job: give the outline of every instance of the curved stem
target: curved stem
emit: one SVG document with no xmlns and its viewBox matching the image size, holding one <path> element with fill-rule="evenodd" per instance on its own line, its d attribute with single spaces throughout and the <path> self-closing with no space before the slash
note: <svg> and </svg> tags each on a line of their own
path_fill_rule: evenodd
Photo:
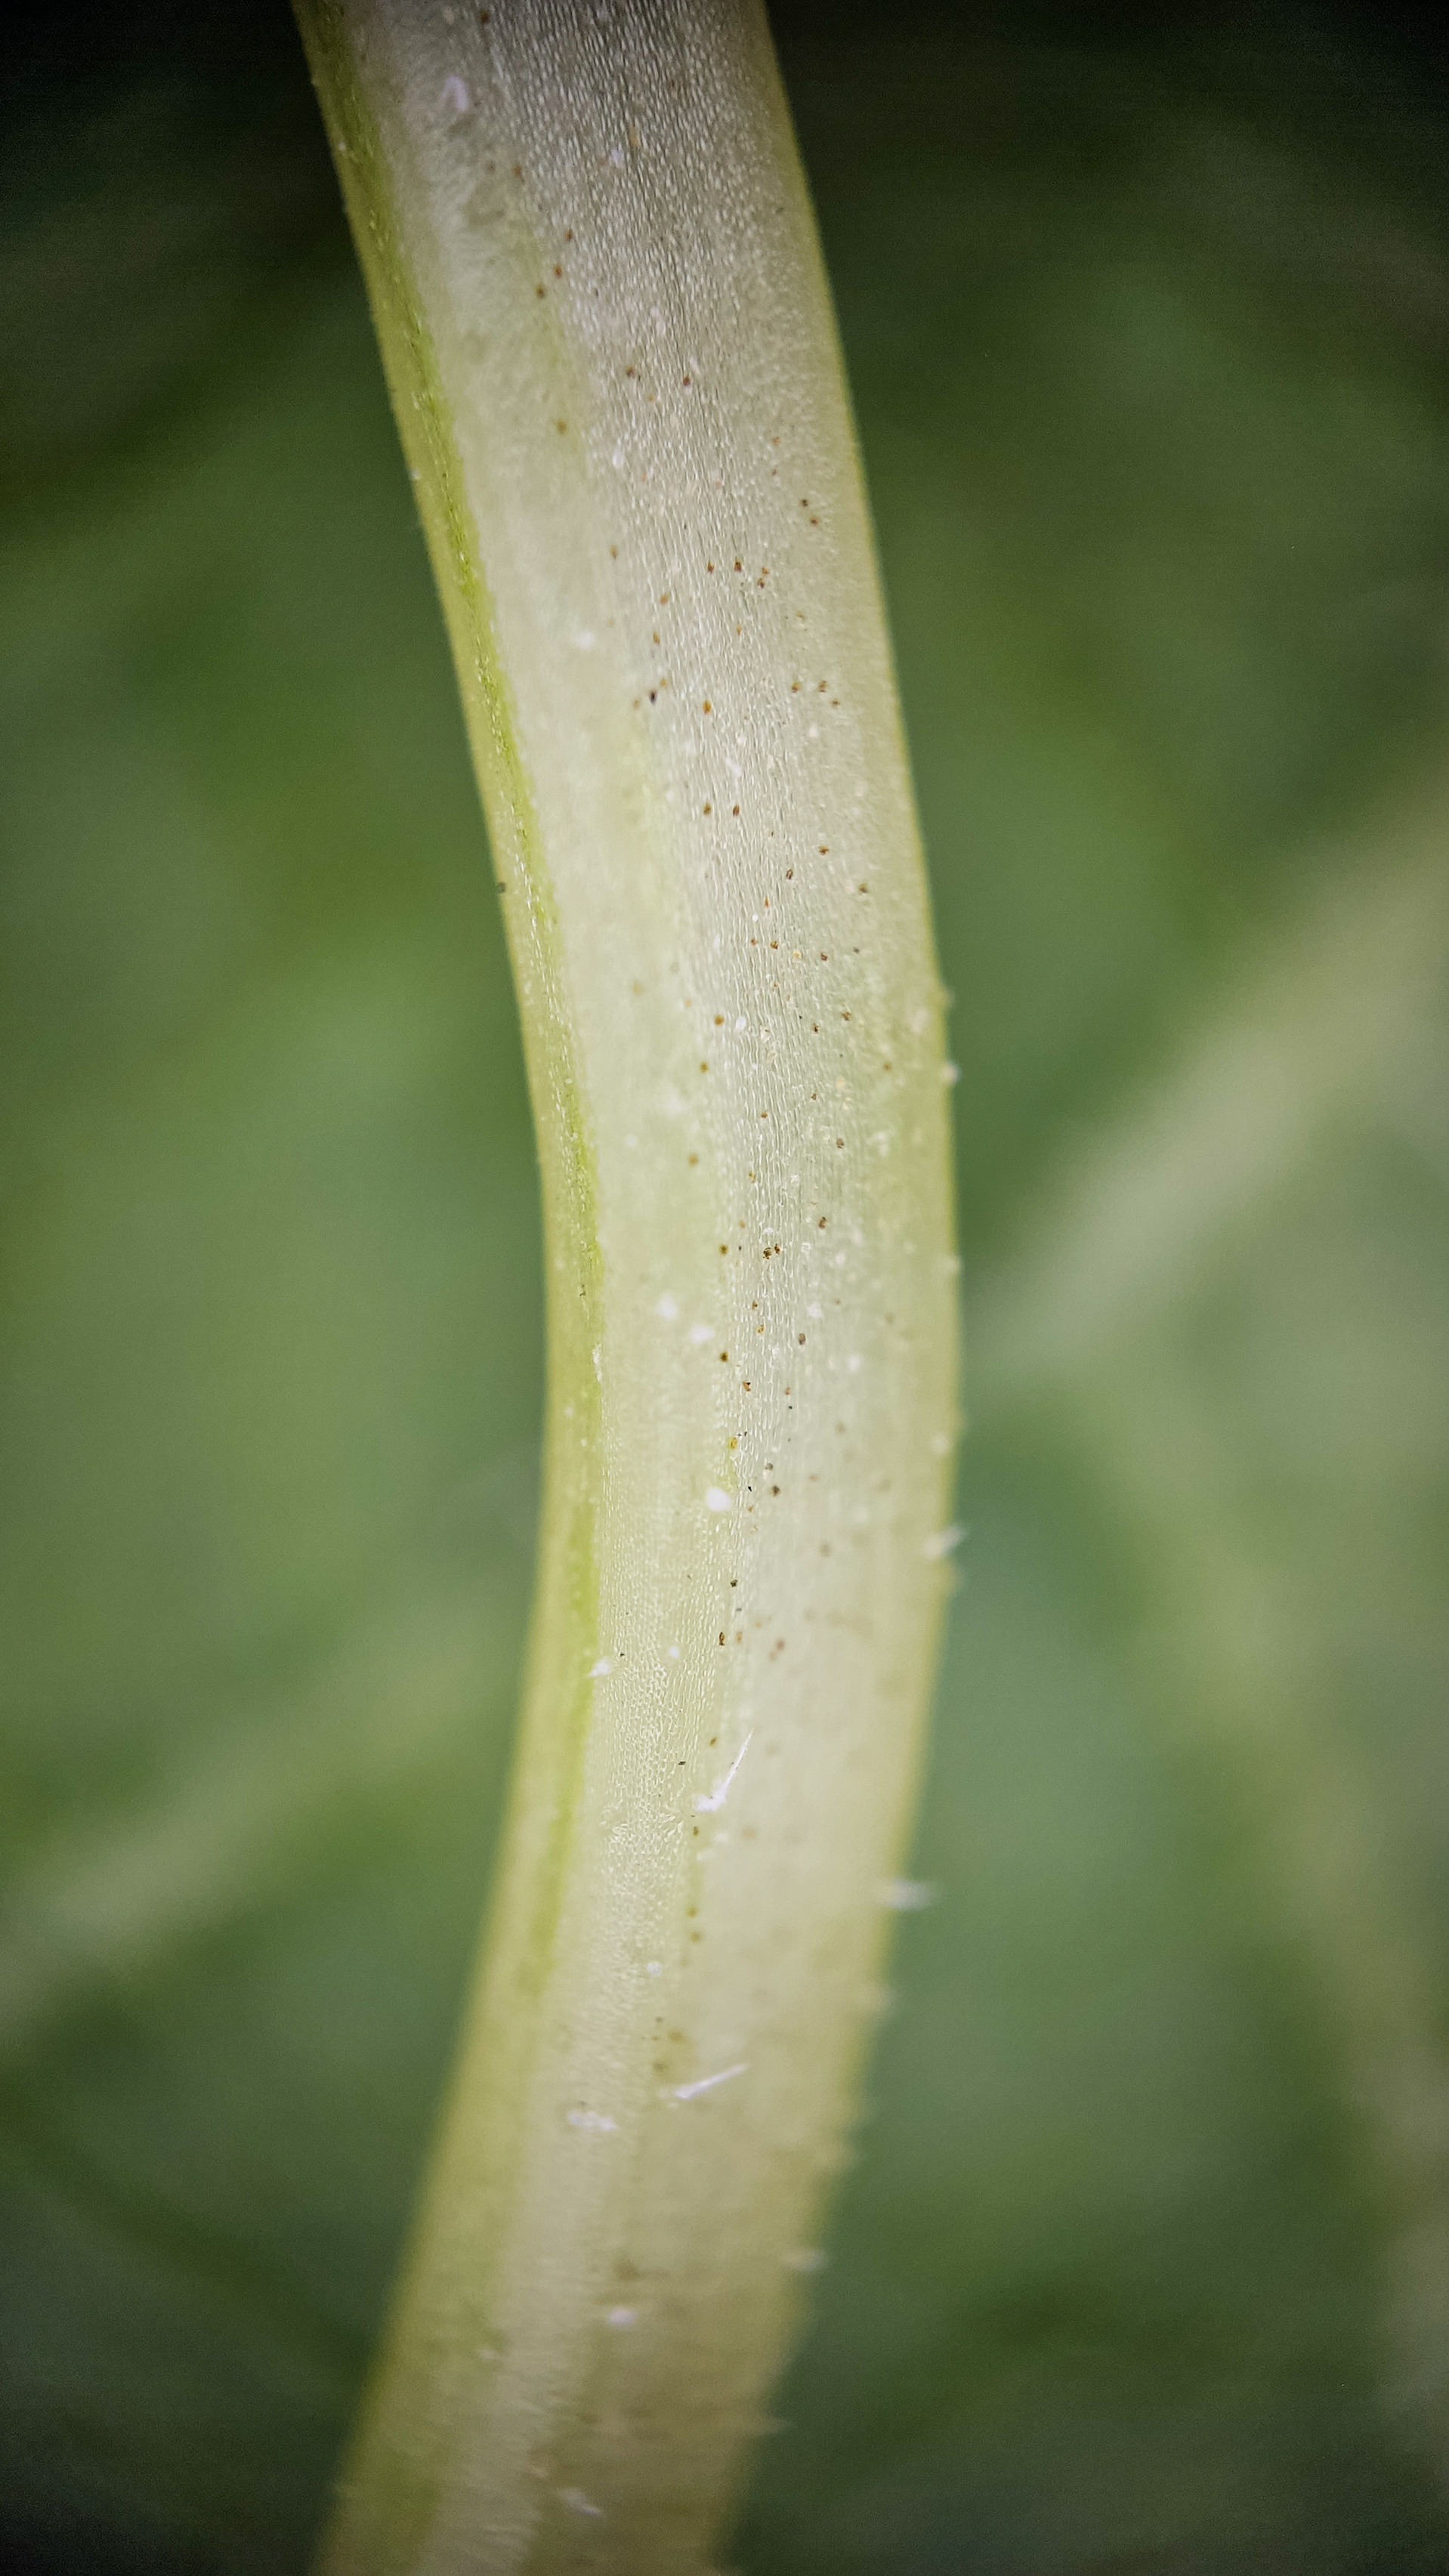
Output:
<svg viewBox="0 0 1449 2576">
<path fill-rule="evenodd" d="M 538 1606 L 512 1799 L 474 2001 L 412 2252 L 323 2563 L 332 2575 L 702 2567 L 797 2318 L 827 2180 L 841 2160 L 933 1672 L 954 1403 L 955 1320 L 938 976 L 868 526 L 820 257 L 762 12 L 737 0 L 499 0 L 490 10 L 406 0 L 302 0 L 303 29 L 358 241 L 452 639 L 511 942 L 543 1167 L 549 1289 L 549 1414 Z"/>
</svg>

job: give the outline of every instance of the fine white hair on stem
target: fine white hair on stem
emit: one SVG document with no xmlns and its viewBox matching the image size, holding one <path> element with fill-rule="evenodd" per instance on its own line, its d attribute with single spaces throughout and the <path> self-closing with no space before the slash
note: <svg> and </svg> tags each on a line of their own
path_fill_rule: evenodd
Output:
<svg viewBox="0 0 1449 2576">
<path fill-rule="evenodd" d="M 793 2332 L 851 2105 L 915 1786 L 943 1592 L 956 1343 L 940 990 L 870 536 L 826 284 L 759 0 L 513 0 L 447 13 L 425 0 L 300 0 L 303 29 L 365 270 L 396 411 L 452 641 L 517 984 L 539 1142 L 549 1275 L 549 1405 L 537 1604 L 512 1793 L 479 1969 L 428 2186 L 323 2558 L 327 2576 L 531 2576 L 573 2567 L 677 2576 L 706 2567 Z"/>
</svg>

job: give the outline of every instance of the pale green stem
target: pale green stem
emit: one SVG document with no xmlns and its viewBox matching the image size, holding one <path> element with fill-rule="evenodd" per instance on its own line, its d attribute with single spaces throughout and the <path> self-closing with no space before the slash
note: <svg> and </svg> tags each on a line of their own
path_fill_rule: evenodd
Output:
<svg viewBox="0 0 1449 2576">
<path fill-rule="evenodd" d="M 821 261 L 763 14 L 738 0 L 303 0 L 303 27 L 356 233 L 454 648 L 512 948 L 543 1167 L 549 1294 L 549 1412 L 538 1607 L 512 1799 L 474 2003 L 396 2313 L 323 2559 L 330 2576 L 703 2567 L 792 2332 L 848 2125 L 917 1770 L 942 1594 L 956 1339 L 940 989 L 868 524 Z"/>
</svg>

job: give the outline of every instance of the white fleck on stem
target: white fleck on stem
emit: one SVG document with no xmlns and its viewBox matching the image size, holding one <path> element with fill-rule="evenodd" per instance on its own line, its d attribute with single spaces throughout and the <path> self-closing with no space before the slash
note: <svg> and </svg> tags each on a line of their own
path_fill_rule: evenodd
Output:
<svg viewBox="0 0 1449 2576">
<path fill-rule="evenodd" d="M 672 2088 L 670 2098 L 678 2102 L 687 2102 L 737 2078 L 748 2071 L 748 2062 L 742 2061 L 715 2073 Z"/>
<path fill-rule="evenodd" d="M 753 1735 L 752 1729 L 746 1736 L 727 1772 L 718 1780 L 710 1793 L 696 1797 L 695 1803 L 696 1811 L 702 1813 L 718 1812 L 723 1809 L 731 1788 L 748 1751 Z"/>
<path fill-rule="evenodd" d="M 424 0 L 300 0 L 305 37 L 352 218 L 456 660 L 516 974 L 542 1165 L 549 1287 L 549 1405 L 538 1601 L 509 1816 L 474 1995 L 427 2192 L 322 2563 L 328 2576 L 677 2576 L 707 2567 L 800 2312 L 805 2264 L 848 2127 L 915 1783 L 942 1596 L 956 1346 L 940 993 L 866 513 L 824 278 L 769 38 L 756 0 L 506 0 L 446 17 Z M 728 1837 L 695 1823 L 731 1801 Z"/>
</svg>

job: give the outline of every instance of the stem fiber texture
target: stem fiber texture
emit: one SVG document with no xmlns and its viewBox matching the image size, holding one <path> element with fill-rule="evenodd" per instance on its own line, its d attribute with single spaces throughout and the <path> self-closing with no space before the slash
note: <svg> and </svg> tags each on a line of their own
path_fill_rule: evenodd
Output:
<svg viewBox="0 0 1449 2576">
<path fill-rule="evenodd" d="M 548 1410 L 538 1598 L 515 1774 L 482 1957 L 427 2192 L 321 2564 L 327 2576 L 477 2576 L 572 2569 L 664 2576 L 708 2567 L 815 2265 L 823 2194 L 843 2161 L 934 1676 L 955 1408 L 955 1310 L 940 989 L 878 582 L 827 288 L 769 35 L 753 0 L 301 0 L 303 31 L 365 270 L 395 407 L 447 617 L 512 950 L 542 1165 L 549 1295 Z"/>
</svg>

